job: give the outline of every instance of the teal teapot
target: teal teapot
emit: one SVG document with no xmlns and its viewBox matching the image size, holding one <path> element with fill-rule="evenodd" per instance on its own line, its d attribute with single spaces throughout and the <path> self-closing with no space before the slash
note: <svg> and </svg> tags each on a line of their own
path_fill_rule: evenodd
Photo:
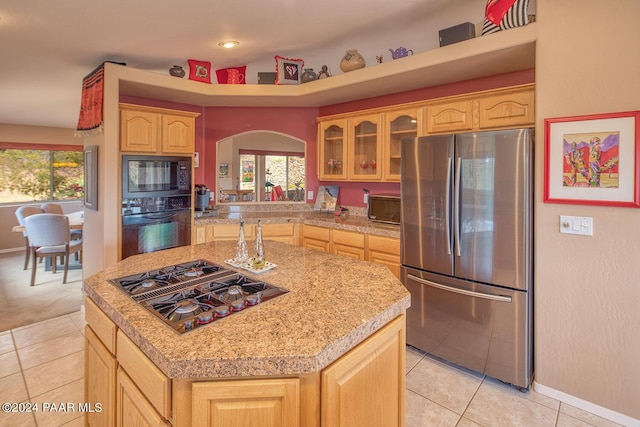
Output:
<svg viewBox="0 0 640 427">
<path fill-rule="evenodd" d="M 392 57 L 394 60 L 400 58 L 408 56 L 409 54 L 413 55 L 413 51 L 411 49 L 407 49 L 403 47 L 400 47 L 395 50 L 391 49 L 388 50 L 392 53 Z"/>
</svg>

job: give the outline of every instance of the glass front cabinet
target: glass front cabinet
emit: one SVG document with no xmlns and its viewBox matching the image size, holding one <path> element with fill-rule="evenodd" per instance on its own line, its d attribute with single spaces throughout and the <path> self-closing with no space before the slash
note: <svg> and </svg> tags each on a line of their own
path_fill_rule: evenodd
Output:
<svg viewBox="0 0 640 427">
<path fill-rule="evenodd" d="M 347 177 L 347 119 L 338 119 L 319 123 L 318 132 L 319 153 L 318 160 L 318 174 L 320 180 L 345 180 Z"/>
<path fill-rule="evenodd" d="M 385 128 L 383 150 L 384 165 L 383 170 L 383 180 L 400 182 L 401 146 L 401 140 L 405 138 L 414 138 L 418 136 L 422 136 L 418 129 L 422 129 L 421 121 L 422 117 L 421 112 L 422 108 L 412 108 L 386 112 L 385 115 Z"/>
<path fill-rule="evenodd" d="M 381 136 L 381 114 L 373 114 L 364 116 L 356 116 L 349 119 L 349 144 L 348 157 L 349 164 L 348 179 L 356 181 L 374 181 L 381 180 L 382 176 L 382 159 Z"/>
</svg>

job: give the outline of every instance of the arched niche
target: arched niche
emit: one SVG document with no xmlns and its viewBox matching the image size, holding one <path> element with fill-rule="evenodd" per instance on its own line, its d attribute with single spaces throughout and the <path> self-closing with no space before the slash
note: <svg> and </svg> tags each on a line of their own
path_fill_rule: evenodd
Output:
<svg viewBox="0 0 640 427">
<path fill-rule="evenodd" d="M 265 186 L 269 181 L 269 177 L 266 162 L 274 156 L 289 156 L 295 158 L 300 156 L 306 160 L 306 142 L 293 136 L 278 132 L 266 130 L 255 130 L 236 134 L 216 142 L 216 150 L 217 168 L 216 175 L 216 203 L 233 204 L 260 203 L 274 203 L 274 201 L 264 201 L 270 194 Z M 306 176 L 303 172 L 303 176 L 290 183 L 289 188 L 283 188 L 287 201 L 275 201 L 275 203 L 304 203 L 304 188 L 306 188 Z M 247 170 L 241 162 L 241 154 L 255 157 L 253 173 L 255 181 L 255 187 L 252 199 L 248 200 L 248 195 L 235 190 L 242 190 L 243 184 L 243 175 L 246 176 Z M 306 166 L 302 170 L 306 172 Z"/>
</svg>

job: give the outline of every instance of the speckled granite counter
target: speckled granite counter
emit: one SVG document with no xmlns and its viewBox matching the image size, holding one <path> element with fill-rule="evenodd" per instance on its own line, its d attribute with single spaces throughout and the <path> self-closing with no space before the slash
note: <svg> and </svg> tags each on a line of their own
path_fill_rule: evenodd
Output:
<svg viewBox="0 0 640 427">
<path fill-rule="evenodd" d="M 304 210 L 293 210 L 289 211 L 281 210 L 279 211 L 257 211 L 235 212 L 221 212 L 215 217 L 203 217 L 195 218 L 195 225 L 220 224 L 237 223 L 241 217 L 248 223 L 255 223 L 259 218 L 264 223 L 296 223 L 314 225 L 345 230 L 396 238 L 400 238 L 400 226 L 398 225 L 375 222 L 368 220 L 366 216 L 348 214 L 337 216 L 332 213 Z"/>
<path fill-rule="evenodd" d="M 216 242 L 173 249 L 131 257 L 84 281 L 84 291 L 114 322 L 169 378 L 207 378 L 291 375 L 318 372 L 406 310 L 410 304 L 410 294 L 386 267 L 277 242 L 265 241 L 267 259 L 279 267 L 258 275 L 246 274 L 287 289 L 289 293 L 245 311 L 184 334 L 179 334 L 110 283 L 109 279 L 200 258 L 220 264 L 235 255 L 235 242 Z"/>
</svg>

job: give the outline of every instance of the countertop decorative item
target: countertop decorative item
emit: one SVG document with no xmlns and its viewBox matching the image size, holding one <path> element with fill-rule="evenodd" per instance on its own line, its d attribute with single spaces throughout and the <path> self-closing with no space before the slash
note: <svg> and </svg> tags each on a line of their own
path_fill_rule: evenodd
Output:
<svg viewBox="0 0 640 427">
<path fill-rule="evenodd" d="M 318 79 L 327 78 L 325 77 L 330 77 L 331 75 L 326 65 L 322 65 L 321 70 L 318 74 Z"/>
<path fill-rule="evenodd" d="M 304 71 L 301 76 L 301 82 L 304 83 L 316 80 L 318 79 L 318 75 L 316 74 L 312 68 L 305 68 Z"/>
<path fill-rule="evenodd" d="M 360 53 L 355 49 L 348 49 L 342 59 L 340 63 L 340 67 L 343 72 L 347 72 L 366 67 L 366 62 Z"/>
<path fill-rule="evenodd" d="M 391 49 L 388 50 L 392 53 L 392 57 L 394 60 L 397 59 L 408 56 L 409 55 L 413 55 L 413 51 L 411 49 L 407 49 L 403 47 L 400 47 L 395 50 Z"/>
<path fill-rule="evenodd" d="M 175 77 L 182 78 L 185 76 L 185 72 L 183 68 L 182 67 L 178 65 L 174 65 L 173 67 L 169 69 L 169 73 L 170 75 Z"/>
</svg>

